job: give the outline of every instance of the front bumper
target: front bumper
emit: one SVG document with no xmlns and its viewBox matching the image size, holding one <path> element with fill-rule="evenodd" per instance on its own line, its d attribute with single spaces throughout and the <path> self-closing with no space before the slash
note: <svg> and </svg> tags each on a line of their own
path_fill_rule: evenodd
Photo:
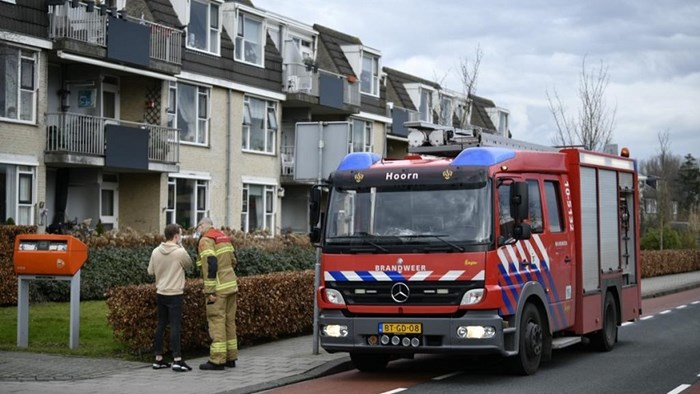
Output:
<svg viewBox="0 0 700 394">
<path fill-rule="evenodd" d="M 326 325 L 334 324 L 347 326 L 348 332 L 347 337 L 330 337 L 320 334 L 321 347 L 330 352 L 384 353 L 395 354 L 436 353 L 471 354 L 494 354 L 507 355 L 504 344 L 504 321 L 495 310 L 489 311 L 469 311 L 460 317 L 395 317 L 346 317 L 340 310 L 323 310 L 319 317 L 319 325 L 321 334 Z M 387 344 L 383 346 L 379 340 L 374 344 L 370 344 L 370 337 L 380 337 L 379 328 L 380 323 L 422 323 L 422 333 L 414 335 L 405 335 L 410 338 L 417 337 L 421 343 L 417 346 L 408 346 Z M 477 339 L 461 338 L 457 336 L 458 326 L 490 326 L 495 328 L 495 334 L 492 338 Z"/>
</svg>

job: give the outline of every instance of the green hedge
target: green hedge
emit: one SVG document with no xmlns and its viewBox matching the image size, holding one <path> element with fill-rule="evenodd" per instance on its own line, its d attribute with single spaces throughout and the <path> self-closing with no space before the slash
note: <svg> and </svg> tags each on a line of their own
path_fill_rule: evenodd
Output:
<svg viewBox="0 0 700 394">
<path fill-rule="evenodd" d="M 128 231 L 123 233 L 89 238 L 82 240 L 89 246 L 89 256 L 81 270 L 81 300 L 104 300 L 108 290 L 115 287 L 128 285 L 149 284 L 154 282 L 154 278 L 147 274 L 147 268 L 152 250 L 164 239 L 160 235 L 141 235 Z M 228 230 L 234 244 L 238 261 L 237 272 L 239 276 L 259 275 L 273 272 L 292 271 L 299 271 L 313 268 L 315 260 L 314 250 L 308 240 L 296 235 L 289 236 L 267 237 L 245 234 Z M 17 279 L 13 269 L 12 258 L 15 235 L 36 232 L 35 227 L 13 226 L 0 226 L 0 305 L 16 305 L 17 289 Z M 48 281 L 32 281 L 30 287 L 30 301 L 35 302 L 55 301 L 66 302 L 70 300 L 70 285 L 68 281 Z M 196 257 L 196 241 L 192 238 L 184 239 L 184 244 L 194 261 Z M 194 267 L 186 276 L 191 279 L 199 277 L 198 271 Z"/>
<path fill-rule="evenodd" d="M 239 278 L 239 288 L 236 319 L 239 346 L 243 346 L 279 338 L 311 333 L 313 321 L 313 270 L 297 272 L 284 272 L 244 277 Z M 117 339 L 126 344 L 131 353 L 141 355 L 152 352 L 153 333 L 157 323 L 155 286 L 151 284 L 114 287 L 108 293 L 108 321 Z M 181 343 L 184 351 L 206 349 L 210 342 L 205 311 L 205 298 L 202 292 L 202 281 L 198 279 L 191 279 L 186 282 L 183 303 L 183 313 Z M 166 352 L 168 340 L 164 342 Z"/>
</svg>

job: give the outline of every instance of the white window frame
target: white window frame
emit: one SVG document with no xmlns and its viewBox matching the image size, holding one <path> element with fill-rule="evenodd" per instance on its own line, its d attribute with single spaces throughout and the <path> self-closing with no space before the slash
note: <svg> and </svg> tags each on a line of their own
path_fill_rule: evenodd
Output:
<svg viewBox="0 0 700 394">
<path fill-rule="evenodd" d="M 187 10 L 190 19 L 186 31 L 186 48 L 197 51 L 204 52 L 220 56 L 222 19 L 222 11 L 219 3 L 202 0 L 190 0 L 190 4 Z M 205 24 L 207 30 L 205 48 L 198 48 L 192 41 L 195 37 L 191 35 L 189 25 L 192 21 L 192 13 L 191 9 L 194 4 L 203 5 L 207 7 L 207 14 Z M 216 7 L 217 21 L 212 21 L 212 7 Z M 215 26 L 211 26 L 213 22 Z"/>
<path fill-rule="evenodd" d="M 37 189 L 37 185 L 36 166 L 32 165 L 9 163 L 0 161 L 0 166 L 5 168 L 6 181 L 7 183 L 5 190 L 1 192 L 5 194 L 6 203 L 6 207 L 3 213 L 6 219 L 12 218 L 16 225 L 34 225 L 35 215 L 34 209 L 36 201 Z"/>
<path fill-rule="evenodd" d="M 362 94 L 366 94 L 372 96 L 379 97 L 379 87 L 380 67 L 379 65 L 380 57 L 374 54 L 364 51 L 363 50 L 361 58 L 360 89 Z M 369 83 L 370 81 L 369 92 L 365 84 L 365 80 L 363 76 L 365 72 L 369 73 L 370 77 Z M 371 65 L 369 70 L 365 70 L 365 59 L 369 60 Z"/>
<path fill-rule="evenodd" d="M 202 178 L 198 177 L 182 176 L 178 176 L 178 174 L 170 174 L 168 181 L 168 185 L 167 192 L 168 196 L 166 202 L 165 217 L 166 225 L 172 223 L 177 223 L 177 182 L 194 182 L 193 184 L 189 214 L 194 219 L 188 228 L 194 227 L 203 218 L 209 216 L 210 198 L 210 179 L 206 177 Z M 204 197 L 200 198 L 200 192 L 204 192 Z M 174 196 L 170 199 L 170 192 Z"/>
<path fill-rule="evenodd" d="M 419 104 L 418 108 L 420 120 L 425 122 L 432 123 L 433 121 L 433 97 L 434 91 L 421 86 L 419 90 Z M 427 103 L 424 103 L 424 97 L 427 97 L 428 101 Z M 426 96 L 423 96 L 425 92 Z"/>
<path fill-rule="evenodd" d="M 656 214 L 657 212 L 657 203 L 656 199 L 646 199 L 645 202 L 645 210 L 647 214 Z"/>
<path fill-rule="evenodd" d="M 266 43 L 265 36 L 267 30 L 264 19 L 251 14 L 242 12 L 239 9 L 236 20 L 236 32 L 234 46 L 234 60 L 240 62 L 264 68 L 265 48 Z M 247 19 L 260 24 L 260 32 L 256 38 L 257 42 L 249 35 L 246 35 L 245 26 L 245 20 Z M 251 43 L 259 45 L 259 59 L 255 59 L 258 61 L 252 61 L 248 60 L 245 51 L 246 43 Z"/>
<path fill-rule="evenodd" d="M 363 124 L 362 141 L 362 152 L 373 152 L 373 145 L 372 130 L 373 122 L 362 119 L 356 118 L 352 118 L 350 138 L 348 150 L 349 153 L 358 152 L 355 149 L 355 126 L 358 122 Z"/>
<path fill-rule="evenodd" d="M 194 107 L 196 122 L 195 136 L 194 141 L 187 141 L 183 139 L 184 133 L 180 129 L 180 143 L 201 146 L 208 146 L 208 141 L 211 106 L 211 87 L 180 81 L 169 81 L 169 94 L 167 111 L 167 126 L 173 128 L 181 129 L 178 124 L 179 98 L 179 86 L 184 85 L 193 86 L 196 90 Z M 201 100 L 205 100 L 204 105 Z M 200 136 L 202 140 L 200 143 Z M 202 108 L 203 104 L 205 108 Z"/>
<path fill-rule="evenodd" d="M 454 111 L 454 97 L 443 93 L 440 93 L 440 107 L 439 124 L 446 126 L 452 126 L 453 122 L 452 123 Z M 446 103 L 449 104 L 449 111 L 446 111 Z"/>
<path fill-rule="evenodd" d="M 242 183 L 241 227 L 241 231 L 248 233 L 251 232 L 250 223 L 251 214 L 249 201 L 250 193 L 250 187 L 255 186 L 262 187 L 263 191 L 262 198 L 262 203 L 264 211 L 262 217 L 263 221 L 262 226 L 253 230 L 259 230 L 268 231 L 270 235 L 275 236 L 277 208 L 277 185 L 273 184 L 268 184 L 248 182 Z"/>
<path fill-rule="evenodd" d="M 14 109 L 14 117 L 9 116 L 7 108 L 0 108 L 0 120 L 24 123 L 32 124 L 36 123 L 36 114 L 37 84 L 38 80 L 37 76 L 38 68 L 38 52 L 22 47 L 6 44 L 8 43 L 0 43 L 0 45 L 9 49 L 17 50 L 17 67 L 14 74 L 17 82 L 15 98 L 16 105 Z M 24 65 L 27 64 L 31 66 L 31 86 L 25 87 L 22 80 Z M 29 112 L 29 119 L 21 119 L 22 113 Z M 27 104 L 31 106 L 30 110 L 25 112 L 25 107 Z M 15 92 L 3 91 L 1 94 L 15 93 Z M 7 90 L 7 81 L 5 84 L 5 90 Z M 29 97 L 23 101 L 22 97 Z"/>
<path fill-rule="evenodd" d="M 34 167 L 22 166 L 17 166 L 16 185 L 17 189 L 16 210 L 15 208 L 16 214 L 15 221 L 17 225 L 29 225 L 34 224 L 34 206 L 36 198 L 36 176 Z M 21 180 L 27 177 L 29 178 L 28 186 L 30 190 L 27 191 L 22 188 L 27 184 Z M 28 220 L 22 220 L 22 218 L 26 218 Z"/>
<path fill-rule="evenodd" d="M 255 96 L 245 95 L 244 99 L 242 134 L 242 151 L 247 152 L 256 153 L 275 154 L 276 150 L 276 142 L 279 129 L 278 109 L 278 104 L 276 101 L 268 100 Z M 264 133 L 264 142 L 262 150 L 251 147 L 252 135 L 252 126 L 251 128 L 252 119 L 250 105 L 251 100 L 257 100 L 265 103 L 265 112 L 263 118 L 262 132 Z"/>
<path fill-rule="evenodd" d="M 290 33 L 289 36 L 290 43 L 297 49 L 303 63 L 307 59 L 314 59 L 314 45 L 313 38 Z"/>
</svg>

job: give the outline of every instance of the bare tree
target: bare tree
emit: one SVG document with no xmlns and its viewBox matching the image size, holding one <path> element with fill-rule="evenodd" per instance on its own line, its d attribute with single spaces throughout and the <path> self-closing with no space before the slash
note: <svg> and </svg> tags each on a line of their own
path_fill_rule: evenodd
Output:
<svg viewBox="0 0 700 394">
<path fill-rule="evenodd" d="M 656 179 L 656 189 L 657 211 L 655 216 L 655 220 L 660 230 L 660 246 L 663 250 L 663 234 L 664 228 L 673 218 L 673 196 L 678 195 L 678 186 L 676 182 L 676 176 L 681 164 L 681 157 L 671 153 L 669 131 L 666 130 L 658 133 L 657 137 L 659 143 L 658 154 L 647 161 L 643 162 L 641 167 L 643 172 L 649 177 Z"/>
<path fill-rule="evenodd" d="M 483 56 L 483 52 L 479 44 L 475 49 L 474 56 L 472 61 L 466 56 L 460 60 L 458 67 L 458 72 L 461 84 L 462 92 L 462 96 L 457 97 L 453 100 L 446 100 L 444 103 L 440 94 L 433 98 L 432 109 L 434 123 L 466 129 L 470 124 L 470 116 L 472 109 L 472 100 L 471 96 L 475 94 L 481 60 Z M 442 87 L 444 82 L 450 71 L 449 69 L 445 74 L 441 76 L 434 74 L 433 81 L 438 85 Z M 453 119 L 455 113 L 458 118 L 458 124 L 454 124 Z"/>
<path fill-rule="evenodd" d="M 557 134 L 553 140 L 553 144 L 561 146 L 582 146 L 587 149 L 599 151 L 611 142 L 615 123 L 616 111 L 616 106 L 609 107 L 605 100 L 605 92 L 609 82 L 608 67 L 601 61 L 599 68 L 588 71 L 585 56 L 582 61 L 582 67 L 579 82 L 578 94 L 581 106 L 576 117 L 567 115 L 567 111 L 555 87 L 552 93 L 546 91 L 547 100 L 557 128 Z"/>
<path fill-rule="evenodd" d="M 479 44 L 475 49 L 473 62 L 471 62 L 465 57 L 460 61 L 459 70 L 460 78 L 462 85 L 462 90 L 463 96 L 457 105 L 461 105 L 464 109 L 459 114 L 458 127 L 465 128 L 470 122 L 470 115 L 472 111 L 472 101 L 471 96 L 475 94 L 476 90 L 479 72 L 480 64 L 483 57 L 483 52 Z"/>
</svg>

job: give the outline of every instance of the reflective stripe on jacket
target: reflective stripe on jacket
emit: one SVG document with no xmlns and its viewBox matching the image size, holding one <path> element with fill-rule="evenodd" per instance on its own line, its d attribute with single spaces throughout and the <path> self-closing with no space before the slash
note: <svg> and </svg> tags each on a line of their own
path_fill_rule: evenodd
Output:
<svg viewBox="0 0 700 394">
<path fill-rule="evenodd" d="M 237 277 L 235 273 L 236 261 L 234 253 L 234 249 L 231 243 L 230 238 L 221 231 L 213 228 L 208 228 L 204 233 L 200 239 L 198 245 L 198 259 L 196 263 L 202 274 L 204 285 L 204 293 L 209 294 L 215 293 L 224 294 L 236 293 L 238 291 L 237 282 Z"/>
</svg>

